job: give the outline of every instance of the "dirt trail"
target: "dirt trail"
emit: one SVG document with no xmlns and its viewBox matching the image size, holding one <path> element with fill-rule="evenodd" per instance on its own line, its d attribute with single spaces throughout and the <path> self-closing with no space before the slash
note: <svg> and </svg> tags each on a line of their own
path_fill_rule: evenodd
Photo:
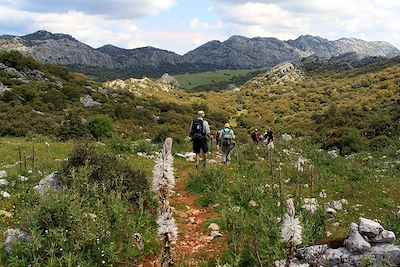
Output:
<svg viewBox="0 0 400 267">
<path fill-rule="evenodd" d="M 190 266 L 196 266 L 202 261 L 215 258 L 221 254 L 226 245 L 225 233 L 221 231 L 222 237 L 213 238 L 210 236 L 211 230 L 207 228 L 211 223 L 215 222 L 215 219 L 219 217 L 218 213 L 211 210 L 209 208 L 201 207 L 195 203 L 195 197 L 184 189 L 184 185 L 185 181 L 189 175 L 189 171 L 196 171 L 193 164 L 182 171 L 176 182 L 175 193 L 170 199 L 171 206 L 175 208 L 174 215 L 176 219 L 179 231 L 179 235 L 173 250 L 174 259 L 176 264 L 187 264 Z M 160 266 L 159 258 L 154 257 L 146 261 L 141 265 L 145 267 Z"/>
</svg>

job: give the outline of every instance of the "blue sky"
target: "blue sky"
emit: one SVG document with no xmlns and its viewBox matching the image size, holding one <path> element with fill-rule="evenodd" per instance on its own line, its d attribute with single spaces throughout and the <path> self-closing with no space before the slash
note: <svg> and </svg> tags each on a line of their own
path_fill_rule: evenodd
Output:
<svg viewBox="0 0 400 267">
<path fill-rule="evenodd" d="M 398 25 L 400 25 L 400 0 L 394 0 L 253 0 L 249 1 L 241 0 L 101 0 L 0 0 L 0 34 L 10 34 L 21 35 L 30 33 L 40 29 L 70 34 L 79 40 L 95 47 L 111 44 L 126 48 L 134 48 L 144 46 L 154 46 L 183 54 L 208 41 L 216 39 L 222 41 L 235 34 L 250 37 L 276 37 L 284 40 L 297 38 L 299 35 L 306 34 L 318 35 L 331 40 L 343 37 L 354 37 L 371 41 L 378 40 L 387 41 L 400 48 L 400 33 Z"/>
</svg>

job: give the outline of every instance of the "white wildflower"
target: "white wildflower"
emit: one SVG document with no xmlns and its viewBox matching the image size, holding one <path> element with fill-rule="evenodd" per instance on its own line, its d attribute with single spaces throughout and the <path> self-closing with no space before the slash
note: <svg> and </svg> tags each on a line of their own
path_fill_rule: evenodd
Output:
<svg viewBox="0 0 400 267">
<path fill-rule="evenodd" d="M 172 144 L 172 138 L 167 138 L 164 144 L 164 148 L 158 156 L 158 159 L 156 160 L 156 164 L 153 171 L 153 191 L 160 195 L 168 196 L 172 191 L 175 185 L 175 181 L 173 165 L 173 157 L 171 152 Z"/>
<path fill-rule="evenodd" d="M 302 208 L 307 210 L 311 213 L 315 213 L 318 207 L 318 204 L 317 199 L 313 198 L 304 198 Z"/>
<path fill-rule="evenodd" d="M 158 229 L 157 230 L 157 234 L 161 236 L 167 235 L 172 238 L 170 239 L 172 240 L 176 239 L 178 235 L 178 230 L 175 219 L 172 216 L 171 212 L 167 211 L 169 212 L 165 212 L 161 213 L 157 220 Z"/>
<path fill-rule="evenodd" d="M 296 246 L 302 243 L 302 227 L 301 227 L 299 219 L 295 217 L 295 210 L 293 200 L 291 198 L 287 200 L 287 214 L 285 214 L 284 221 L 282 228 L 281 233 L 282 242 L 286 243 L 289 246 Z"/>
</svg>

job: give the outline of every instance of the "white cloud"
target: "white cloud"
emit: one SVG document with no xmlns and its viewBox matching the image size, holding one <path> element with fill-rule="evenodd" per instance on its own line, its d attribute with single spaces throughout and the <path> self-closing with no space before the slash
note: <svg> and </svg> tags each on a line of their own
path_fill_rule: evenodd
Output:
<svg viewBox="0 0 400 267">
<path fill-rule="evenodd" d="M 195 17 L 191 20 L 190 25 L 192 29 L 195 29 L 208 30 L 215 29 L 219 29 L 223 28 L 223 25 L 221 21 L 219 21 L 214 24 L 210 24 L 207 22 L 200 21 L 197 17 Z"/>
<path fill-rule="evenodd" d="M 400 47 L 400 40 L 398 32 L 398 25 L 400 25 L 400 0 L 337 0 L 333 1 L 311 0 L 253 0 L 249 1 L 243 0 L 215 0 L 209 10 L 212 14 L 217 15 L 224 24 L 224 28 L 230 33 L 239 33 L 248 36 L 267 36 L 293 38 L 303 34 L 312 33 L 329 38 L 352 37 L 363 38 L 367 40 L 386 40 Z"/>
<path fill-rule="evenodd" d="M 171 8 L 175 4 L 176 0 L 112 0 L 114 1 L 106 0 L 69 0 L 65 1 L 55 0 L 21 0 L 17 1 L 11 0 L 0 0 L 0 3 L 15 9 L 39 13 L 64 13 L 72 11 L 85 13 L 85 14 L 102 16 L 110 19 L 114 19 L 118 20 L 123 19 L 133 19 L 145 16 L 154 16 Z"/>
</svg>

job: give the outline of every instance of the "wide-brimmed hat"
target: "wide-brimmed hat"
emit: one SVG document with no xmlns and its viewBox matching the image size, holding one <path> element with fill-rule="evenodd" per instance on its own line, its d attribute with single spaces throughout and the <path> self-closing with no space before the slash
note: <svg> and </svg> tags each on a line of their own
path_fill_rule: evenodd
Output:
<svg viewBox="0 0 400 267">
<path fill-rule="evenodd" d="M 225 123 L 224 127 L 227 128 L 231 128 L 230 124 L 229 123 Z"/>
</svg>

